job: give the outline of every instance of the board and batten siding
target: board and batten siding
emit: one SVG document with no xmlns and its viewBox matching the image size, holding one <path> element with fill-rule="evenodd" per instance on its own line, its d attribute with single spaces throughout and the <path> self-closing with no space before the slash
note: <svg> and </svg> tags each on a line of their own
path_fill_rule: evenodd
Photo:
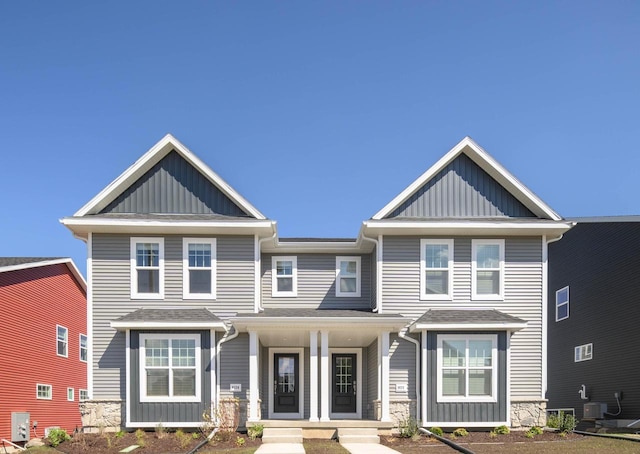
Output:
<svg viewBox="0 0 640 454">
<path fill-rule="evenodd" d="M 182 236 L 164 236 L 165 250 L 165 298 L 161 300 L 132 300 L 130 289 L 131 284 L 130 257 L 130 235 L 106 234 L 94 234 L 92 240 L 93 351 L 94 389 L 93 399 L 125 398 L 125 334 L 110 327 L 110 322 L 141 308 L 154 309 L 185 307 L 191 308 L 204 307 L 214 313 L 254 312 L 254 238 L 250 236 L 217 236 L 217 296 L 216 300 L 182 300 Z"/>
<path fill-rule="evenodd" d="M 437 301 L 420 301 L 420 237 L 384 237 L 384 249 L 382 305 L 384 313 L 396 313 L 417 319 L 429 309 L 463 307 L 492 308 L 527 321 L 527 327 L 513 334 L 511 338 L 511 397 L 529 398 L 542 395 L 542 241 L 541 237 L 505 238 L 504 299 L 499 301 L 471 300 L 471 281 L 472 237 L 454 237 L 454 257 L 453 300 Z"/>
<path fill-rule="evenodd" d="M 416 377 L 416 354 L 415 350 L 416 346 L 408 341 L 402 339 L 396 334 L 390 334 L 389 367 L 389 395 L 391 400 L 395 400 L 416 399 L 415 389 Z M 405 385 L 408 391 L 398 391 L 397 385 Z"/>
<path fill-rule="evenodd" d="M 361 294 L 360 298 L 350 297 L 336 297 L 336 254 L 279 254 L 274 256 L 288 256 L 295 255 L 297 259 L 297 297 L 272 297 L 272 260 L 273 254 L 262 254 L 262 263 L 261 282 L 263 302 L 263 307 L 268 308 L 347 309 L 371 309 L 371 255 L 353 255 L 361 257 Z"/>
<path fill-rule="evenodd" d="M 367 359 L 365 373 L 367 377 L 367 384 L 366 393 L 363 399 L 363 416 L 368 419 L 375 419 L 375 402 L 378 398 L 378 342 L 376 338 L 368 347 L 362 350 Z"/>
</svg>

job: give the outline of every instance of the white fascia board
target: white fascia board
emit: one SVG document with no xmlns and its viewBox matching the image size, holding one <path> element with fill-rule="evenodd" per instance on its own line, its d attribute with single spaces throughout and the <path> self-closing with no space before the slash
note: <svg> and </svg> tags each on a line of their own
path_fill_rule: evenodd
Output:
<svg viewBox="0 0 640 454">
<path fill-rule="evenodd" d="M 412 332 L 422 330 L 447 330 L 466 331 L 489 330 L 500 330 L 517 331 L 526 328 L 527 324 L 526 322 L 524 323 L 481 323 L 477 324 L 463 323 L 452 323 L 448 324 L 438 323 L 415 323 L 411 325 L 410 331 Z"/>
<path fill-rule="evenodd" d="M 131 322 L 123 321 L 113 321 L 109 323 L 111 327 L 119 331 L 123 331 L 129 329 L 164 329 L 171 330 L 194 329 L 214 329 L 219 328 L 220 330 L 224 330 L 225 326 L 222 321 L 218 322 L 151 322 L 129 321 Z"/>
<path fill-rule="evenodd" d="M 374 246 L 355 240 L 351 242 L 333 242 L 329 241 L 323 242 L 282 242 L 278 241 L 276 244 L 263 246 L 262 252 L 275 253 L 344 253 L 359 254 L 371 252 Z"/>
<path fill-rule="evenodd" d="M 132 165 L 73 215 L 82 216 L 94 211 L 99 211 L 105 207 L 146 172 L 168 154 L 171 150 L 175 150 L 213 183 L 217 187 L 249 214 L 258 219 L 266 219 L 266 217 L 231 187 L 218 175 L 172 135 L 167 134 Z"/>
<path fill-rule="evenodd" d="M 62 258 L 60 259 L 48 260 L 44 261 L 19 264 L 10 266 L 0 267 L 0 273 L 5 272 L 28 269 L 59 264 L 66 264 L 69 269 L 86 293 L 87 287 L 87 282 L 71 258 Z"/>
<path fill-rule="evenodd" d="M 499 182 L 515 197 L 535 214 L 540 217 L 558 221 L 563 219 L 493 158 L 481 147 L 468 136 L 463 139 L 432 166 L 376 214 L 371 218 L 375 220 L 383 219 L 403 203 L 421 187 L 463 152 L 486 172 Z"/>
<path fill-rule="evenodd" d="M 364 222 L 362 231 L 370 234 L 417 235 L 503 235 L 507 236 L 540 235 L 550 234 L 559 235 L 569 230 L 574 224 L 570 222 L 554 221 L 517 222 L 480 220 L 476 221 L 461 220 L 457 221 L 408 221 L 386 220 L 369 220 Z"/>
<path fill-rule="evenodd" d="M 344 328 L 353 330 L 360 326 L 366 327 L 368 329 L 375 327 L 393 330 L 399 330 L 406 326 L 408 320 L 403 317 L 386 318 L 383 320 L 373 318 L 345 317 L 275 317 L 271 318 L 259 317 L 242 317 L 233 320 L 233 325 L 239 329 L 254 329 L 278 327 L 308 327 L 318 329 L 325 328 L 329 329 Z"/>
</svg>

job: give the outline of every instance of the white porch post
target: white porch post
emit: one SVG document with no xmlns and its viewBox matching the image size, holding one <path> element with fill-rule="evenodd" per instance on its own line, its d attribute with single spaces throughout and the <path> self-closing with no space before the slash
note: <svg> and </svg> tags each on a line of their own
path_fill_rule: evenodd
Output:
<svg viewBox="0 0 640 454">
<path fill-rule="evenodd" d="M 426 389 L 427 377 L 427 331 L 423 330 L 421 334 L 421 378 L 421 414 L 422 422 L 423 426 L 427 426 L 427 387 Z"/>
<path fill-rule="evenodd" d="M 318 416 L 318 341 L 318 330 L 311 330 L 310 333 L 310 416 L 309 421 L 314 422 L 319 421 Z"/>
<path fill-rule="evenodd" d="M 259 385 L 258 381 L 259 361 L 259 338 L 257 332 L 253 331 L 249 331 L 249 410 L 248 421 L 259 421 Z"/>
<path fill-rule="evenodd" d="M 389 340 L 389 331 L 383 331 L 380 333 L 381 357 L 381 421 L 391 421 L 390 417 L 389 374 L 389 351 L 390 347 Z"/>
<path fill-rule="evenodd" d="M 328 331 L 322 329 L 321 334 L 321 407 L 321 414 L 320 421 L 329 421 L 329 403 L 330 399 L 329 392 L 329 381 L 330 377 L 329 364 L 328 339 Z"/>
</svg>

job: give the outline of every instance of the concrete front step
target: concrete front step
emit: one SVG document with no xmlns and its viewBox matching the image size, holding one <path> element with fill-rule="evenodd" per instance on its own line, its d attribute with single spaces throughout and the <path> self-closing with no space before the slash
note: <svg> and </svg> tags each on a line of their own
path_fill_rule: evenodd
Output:
<svg viewBox="0 0 640 454">
<path fill-rule="evenodd" d="M 379 443 L 380 440 L 378 434 L 377 429 L 373 428 L 338 428 L 338 439 L 341 444 L 364 443 Z"/>
<path fill-rule="evenodd" d="M 303 439 L 302 432 L 302 428 L 263 428 L 262 443 L 302 443 Z"/>
</svg>

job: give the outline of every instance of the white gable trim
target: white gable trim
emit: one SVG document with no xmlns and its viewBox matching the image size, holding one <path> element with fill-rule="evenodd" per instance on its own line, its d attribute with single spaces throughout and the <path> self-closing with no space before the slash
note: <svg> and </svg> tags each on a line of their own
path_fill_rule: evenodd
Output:
<svg viewBox="0 0 640 454">
<path fill-rule="evenodd" d="M 464 153 L 499 183 L 519 201 L 539 217 L 557 221 L 563 219 L 508 171 L 503 167 L 472 139 L 467 136 L 417 179 L 376 214 L 371 218 L 375 220 L 384 219 L 459 155 Z"/>
<path fill-rule="evenodd" d="M 266 219 L 266 217 L 231 187 L 217 174 L 186 147 L 170 134 L 167 134 L 147 152 L 78 211 L 73 215 L 79 217 L 88 214 L 94 214 L 104 208 L 163 158 L 171 151 L 175 149 L 178 153 L 199 171 L 227 196 L 249 214 L 258 219 Z"/>
</svg>

